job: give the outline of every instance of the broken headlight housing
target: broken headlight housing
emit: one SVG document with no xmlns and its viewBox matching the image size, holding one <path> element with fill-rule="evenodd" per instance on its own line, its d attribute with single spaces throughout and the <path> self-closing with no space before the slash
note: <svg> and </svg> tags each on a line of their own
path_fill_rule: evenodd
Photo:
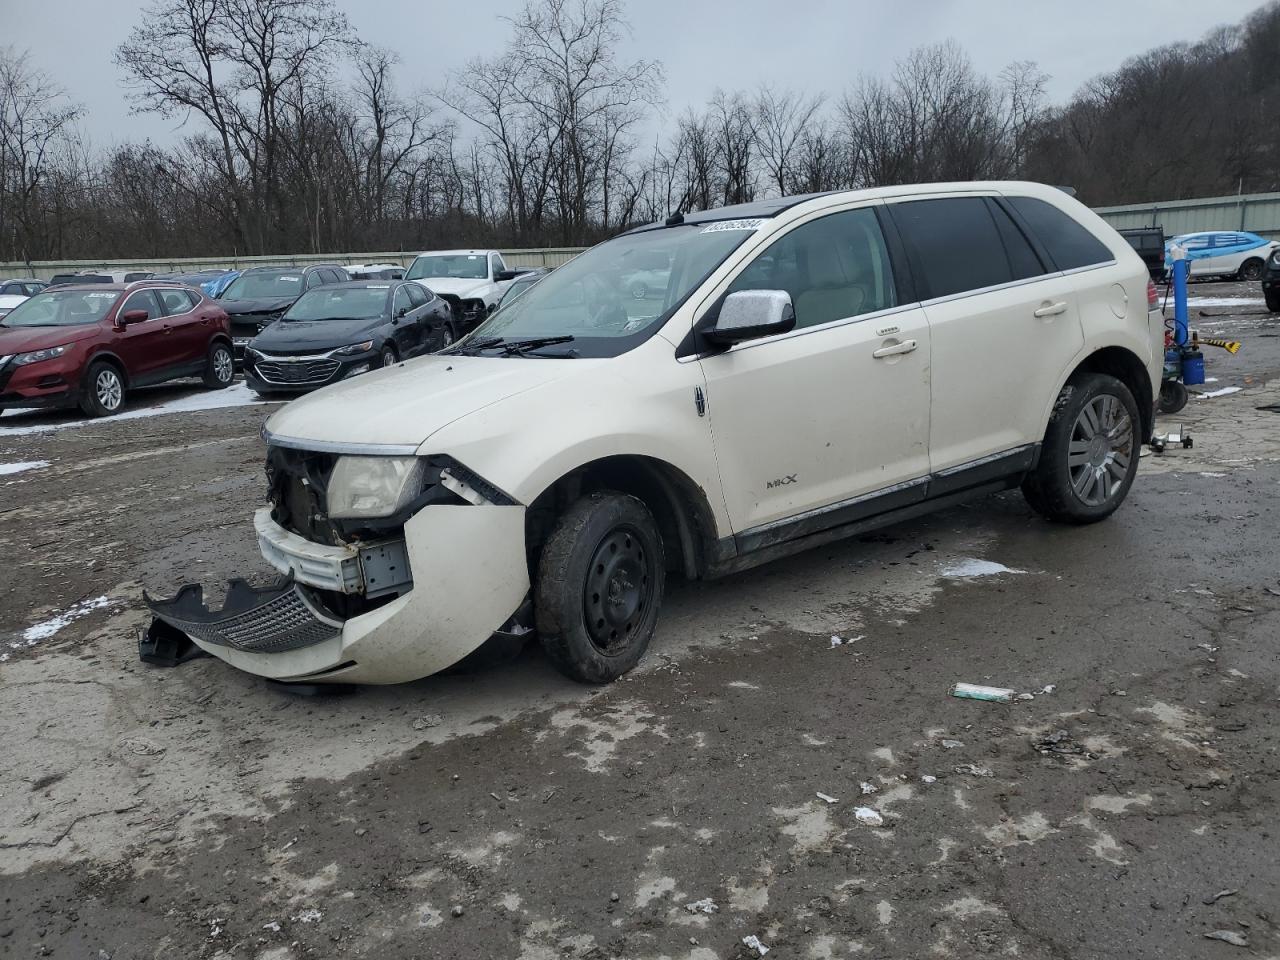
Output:
<svg viewBox="0 0 1280 960">
<path fill-rule="evenodd" d="M 387 517 L 402 509 L 421 492 L 427 460 L 415 457 L 361 456 L 342 456 L 338 460 L 328 481 L 327 494 L 327 512 L 330 519 L 373 519 Z"/>
</svg>

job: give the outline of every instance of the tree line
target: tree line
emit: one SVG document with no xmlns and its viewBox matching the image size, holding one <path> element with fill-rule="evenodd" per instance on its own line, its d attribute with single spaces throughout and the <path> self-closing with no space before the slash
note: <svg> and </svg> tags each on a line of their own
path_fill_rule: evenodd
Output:
<svg viewBox="0 0 1280 960">
<path fill-rule="evenodd" d="M 153 0 L 114 58 L 135 110 L 182 121 L 187 135 L 176 144 L 130 143 L 100 153 L 88 147 L 80 126 L 84 111 L 22 52 L 0 49 L 0 260 L 251 255 L 480 245 L 508 247 L 586 244 L 666 215 L 776 195 L 926 181 L 1025 178 L 1074 186 L 1083 200 L 1094 205 L 1279 189 L 1280 153 L 1272 119 L 1280 97 L 1280 0 L 1199 40 L 1153 49 L 1086 83 L 1065 105 L 1047 104 L 1044 73 L 1025 60 L 988 77 L 952 42 L 912 50 L 886 76 L 855 76 L 844 91 L 716 91 L 707 103 L 672 116 L 665 111 L 662 63 L 621 56 L 628 25 L 622 0 L 531 0 L 506 23 L 507 43 L 492 57 L 476 58 L 434 91 L 410 94 L 400 87 L 397 54 L 362 43 L 334 0 Z"/>
</svg>

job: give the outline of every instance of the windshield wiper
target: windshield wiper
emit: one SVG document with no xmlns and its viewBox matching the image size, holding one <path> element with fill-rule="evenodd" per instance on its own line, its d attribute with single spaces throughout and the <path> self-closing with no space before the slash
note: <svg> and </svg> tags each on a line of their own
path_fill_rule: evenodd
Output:
<svg viewBox="0 0 1280 960">
<path fill-rule="evenodd" d="M 572 335 L 557 335 L 504 341 L 499 344 L 507 355 L 523 356 L 528 351 L 547 346 L 573 342 L 576 338 Z"/>
<path fill-rule="evenodd" d="M 475 339 L 466 339 L 445 350 L 438 351 L 443 354 L 466 354 L 504 344 L 504 338 L 497 336 L 491 336 Z"/>
</svg>

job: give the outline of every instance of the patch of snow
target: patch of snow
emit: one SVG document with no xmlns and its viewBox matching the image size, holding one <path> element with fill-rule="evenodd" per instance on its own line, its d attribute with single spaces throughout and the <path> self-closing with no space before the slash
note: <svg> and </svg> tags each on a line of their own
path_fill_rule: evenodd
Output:
<svg viewBox="0 0 1280 960">
<path fill-rule="evenodd" d="M 30 461 L 11 463 L 0 463 L 0 475 L 11 475 L 35 469 L 39 469 L 50 465 L 50 461 L 44 460 Z"/>
<path fill-rule="evenodd" d="M 73 622 L 97 610 L 110 606 L 116 602 L 105 595 L 77 603 L 63 612 L 49 619 L 26 628 L 21 636 L 26 644 L 12 644 L 11 647 L 31 646 L 41 640 L 48 639 Z"/>
<path fill-rule="evenodd" d="M 217 390 L 197 389 L 174 398 L 146 405 L 148 391 L 130 394 L 126 399 L 127 408 L 122 412 L 106 418 L 69 417 L 65 414 L 55 414 L 56 419 L 50 420 L 48 411 L 26 410 L 14 410 L 6 415 L 0 428 L 0 436 L 13 436 L 51 432 L 103 423 L 180 413 L 268 403 L 260 398 L 241 380 L 227 388 Z M 23 419 L 35 422 L 22 423 Z"/>
<path fill-rule="evenodd" d="M 997 562 L 973 558 L 966 558 L 948 564 L 941 569 L 941 576 L 950 579 L 964 579 L 1005 574 L 1021 574 L 1025 571 L 1008 567 Z"/>
<path fill-rule="evenodd" d="M 1196 394 L 1201 399 L 1208 399 L 1241 392 L 1243 388 L 1238 386 L 1229 386 L 1212 391 Z"/>
<path fill-rule="evenodd" d="M 1264 304 L 1265 300 L 1261 298 L 1241 297 L 1188 297 L 1188 307 L 1228 307 L 1259 306 Z"/>
</svg>

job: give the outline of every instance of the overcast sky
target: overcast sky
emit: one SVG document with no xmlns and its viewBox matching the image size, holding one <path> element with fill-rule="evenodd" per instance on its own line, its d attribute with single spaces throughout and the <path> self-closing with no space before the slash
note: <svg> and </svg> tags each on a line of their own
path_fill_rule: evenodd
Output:
<svg viewBox="0 0 1280 960">
<path fill-rule="evenodd" d="M 993 75 L 1012 60 L 1032 59 L 1050 76 L 1049 95 L 1055 101 L 1065 100 L 1084 81 L 1155 45 L 1197 38 L 1217 24 L 1236 22 L 1262 4 L 1257 0 L 1075 0 L 1071 3 L 1029 0 L 631 0 L 626 5 L 634 29 L 623 55 L 661 60 L 666 70 L 668 110 L 677 114 L 689 103 L 701 103 L 717 88 L 750 90 L 762 83 L 839 94 L 860 72 L 885 73 L 912 47 L 955 38 L 982 71 Z M 97 146 L 148 138 L 168 143 L 186 132 L 155 116 L 132 116 L 111 54 L 138 20 L 143 5 L 113 0 L 0 0 L 0 43 L 29 50 L 36 64 L 51 73 L 88 111 L 83 125 Z M 363 40 L 395 50 L 404 58 L 399 77 L 402 90 L 438 88 L 452 71 L 475 56 L 492 54 L 502 47 L 508 28 L 499 18 L 517 11 L 523 0 L 338 0 Z"/>
</svg>

